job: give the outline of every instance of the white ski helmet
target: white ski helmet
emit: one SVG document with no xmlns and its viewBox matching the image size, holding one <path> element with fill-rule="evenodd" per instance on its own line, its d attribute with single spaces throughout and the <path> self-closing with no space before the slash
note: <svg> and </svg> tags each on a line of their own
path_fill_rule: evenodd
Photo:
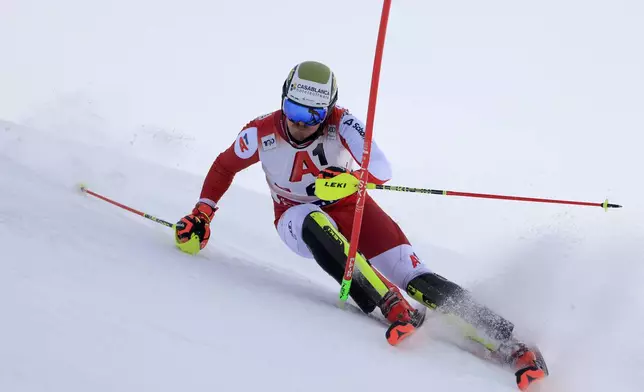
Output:
<svg viewBox="0 0 644 392">
<path fill-rule="evenodd" d="M 286 98 L 300 105 L 315 108 L 324 108 L 328 110 L 332 109 L 336 104 L 338 96 L 337 86 L 335 76 L 329 67 L 321 63 L 313 61 L 305 61 L 292 68 L 283 86 L 282 93 L 282 104 Z"/>
</svg>

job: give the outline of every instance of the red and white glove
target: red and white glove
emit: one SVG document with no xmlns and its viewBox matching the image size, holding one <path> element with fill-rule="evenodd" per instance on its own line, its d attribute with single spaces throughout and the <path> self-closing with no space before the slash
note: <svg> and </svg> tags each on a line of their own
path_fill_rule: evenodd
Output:
<svg viewBox="0 0 644 392">
<path fill-rule="evenodd" d="M 183 243 L 187 242 L 192 238 L 192 234 L 196 234 L 200 241 L 200 249 L 204 249 L 207 244 L 210 237 L 210 229 L 209 225 L 213 218 L 217 208 L 214 208 L 207 204 L 198 202 L 192 211 L 192 213 L 184 217 L 177 223 L 175 228 L 176 240 L 179 243 Z"/>
</svg>

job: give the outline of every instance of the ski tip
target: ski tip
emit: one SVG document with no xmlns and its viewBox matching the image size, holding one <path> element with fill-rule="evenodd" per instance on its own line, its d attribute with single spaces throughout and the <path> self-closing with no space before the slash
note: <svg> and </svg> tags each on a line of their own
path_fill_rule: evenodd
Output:
<svg viewBox="0 0 644 392">
<path fill-rule="evenodd" d="M 78 189 L 82 192 L 84 193 L 87 189 L 87 185 L 84 183 L 79 183 L 78 185 Z"/>
<path fill-rule="evenodd" d="M 386 338 L 390 345 L 395 346 L 414 333 L 416 329 L 411 323 L 399 321 L 396 321 L 390 325 L 385 334 Z"/>
</svg>

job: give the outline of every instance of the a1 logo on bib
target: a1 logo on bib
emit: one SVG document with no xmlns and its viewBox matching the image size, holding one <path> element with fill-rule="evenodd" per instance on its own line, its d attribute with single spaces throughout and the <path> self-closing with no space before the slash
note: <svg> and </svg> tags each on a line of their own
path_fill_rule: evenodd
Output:
<svg viewBox="0 0 644 392">
<path fill-rule="evenodd" d="M 277 143 L 276 138 L 274 133 L 272 133 L 261 138 L 262 146 L 263 151 L 265 151 L 277 148 Z"/>
<path fill-rule="evenodd" d="M 258 146 L 257 133 L 257 127 L 252 127 L 242 130 L 238 136 L 235 142 L 234 147 L 235 154 L 239 157 L 243 159 L 247 159 L 253 156 L 257 150 Z"/>
</svg>

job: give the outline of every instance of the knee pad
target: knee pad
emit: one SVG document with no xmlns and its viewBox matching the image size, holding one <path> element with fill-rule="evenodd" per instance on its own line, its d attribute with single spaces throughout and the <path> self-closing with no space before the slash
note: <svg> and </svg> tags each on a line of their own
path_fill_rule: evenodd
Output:
<svg viewBox="0 0 644 392">
<path fill-rule="evenodd" d="M 461 298 L 465 293 L 465 290 L 458 285 L 450 281 L 435 273 L 426 273 L 413 278 L 408 284 L 406 288 L 408 294 L 433 309 L 443 306 L 451 299 Z"/>
</svg>

